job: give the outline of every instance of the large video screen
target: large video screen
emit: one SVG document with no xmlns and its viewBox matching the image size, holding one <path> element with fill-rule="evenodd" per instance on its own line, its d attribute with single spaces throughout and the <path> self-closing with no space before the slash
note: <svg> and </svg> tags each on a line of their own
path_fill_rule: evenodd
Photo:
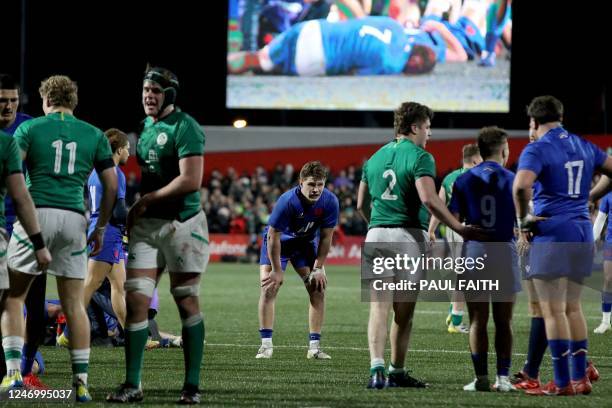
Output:
<svg viewBox="0 0 612 408">
<path fill-rule="evenodd" d="M 456 112 L 509 112 L 510 56 L 512 37 L 511 0 L 310 0 L 290 1 L 268 0 L 229 0 L 227 70 L 227 108 L 345 110 L 389 111 L 408 99 L 426 104 L 437 111 Z"/>
</svg>

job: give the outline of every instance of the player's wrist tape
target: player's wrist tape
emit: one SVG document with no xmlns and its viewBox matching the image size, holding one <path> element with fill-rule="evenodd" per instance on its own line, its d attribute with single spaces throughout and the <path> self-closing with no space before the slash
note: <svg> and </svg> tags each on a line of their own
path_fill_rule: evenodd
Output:
<svg viewBox="0 0 612 408">
<path fill-rule="evenodd" d="M 97 225 L 94 231 L 97 232 L 99 231 L 104 232 L 106 228 L 106 226 L 100 226 L 99 228 Z"/>
<path fill-rule="evenodd" d="M 530 227 L 530 226 L 533 222 L 534 218 L 531 214 L 528 214 L 524 217 L 517 216 L 517 225 L 520 231 L 524 231 L 522 232 L 529 231 Z"/>
<path fill-rule="evenodd" d="M 45 243 L 43 238 L 41 232 L 37 233 L 29 236 L 30 241 L 31 241 L 35 251 L 45 248 Z"/>
</svg>

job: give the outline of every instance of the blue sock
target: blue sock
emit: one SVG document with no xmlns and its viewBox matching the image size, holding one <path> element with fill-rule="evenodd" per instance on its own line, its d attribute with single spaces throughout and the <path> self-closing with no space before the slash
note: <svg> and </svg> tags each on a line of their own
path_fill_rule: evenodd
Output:
<svg viewBox="0 0 612 408">
<path fill-rule="evenodd" d="M 33 363 L 35 359 L 37 352 L 37 348 L 27 343 L 25 343 L 22 350 L 21 367 L 21 372 L 22 376 L 30 374 L 32 370 Z"/>
<path fill-rule="evenodd" d="M 577 341 L 570 341 L 570 349 L 572 357 L 572 363 L 571 378 L 574 382 L 582 379 L 585 377 L 586 373 L 587 355 L 588 343 L 587 339 Z"/>
<path fill-rule="evenodd" d="M 35 354 L 35 359 L 38 363 L 39 367 L 38 375 L 44 374 L 45 370 L 45 365 L 44 360 L 40 351 L 37 351 L 36 356 Z"/>
<path fill-rule="evenodd" d="M 66 338 L 69 338 L 69 328 L 67 322 L 64 328 L 63 333 Z"/>
<path fill-rule="evenodd" d="M 612 292 L 602 292 L 602 312 L 611 312 L 612 310 Z"/>
<path fill-rule="evenodd" d="M 321 336 L 321 334 L 319 333 L 310 333 L 309 336 L 309 340 L 311 341 L 315 341 L 320 340 Z"/>
<path fill-rule="evenodd" d="M 553 340 L 548 340 L 549 346 L 551 351 L 554 376 L 554 382 L 558 388 L 562 388 L 568 385 L 570 380 L 569 358 L 570 354 L 570 343 L 569 339 L 557 339 Z"/>
<path fill-rule="evenodd" d="M 273 330 L 271 329 L 260 329 L 259 332 L 260 332 L 260 336 L 262 339 L 269 338 L 271 339 L 272 338 Z"/>
<path fill-rule="evenodd" d="M 540 317 L 533 317 L 531 320 L 531 327 L 530 332 L 527 358 L 523 370 L 530 378 L 538 378 L 539 374 L 539 369 L 548 344 L 545 329 L 544 319 Z"/>
<path fill-rule="evenodd" d="M 509 373 L 511 365 L 511 358 L 503 358 L 497 357 L 497 375 L 500 376 L 509 376 Z"/>
<path fill-rule="evenodd" d="M 488 353 L 472 353 L 471 355 L 474 367 L 475 373 L 477 377 L 486 376 L 488 375 L 488 366 L 487 362 L 488 358 Z"/>
</svg>

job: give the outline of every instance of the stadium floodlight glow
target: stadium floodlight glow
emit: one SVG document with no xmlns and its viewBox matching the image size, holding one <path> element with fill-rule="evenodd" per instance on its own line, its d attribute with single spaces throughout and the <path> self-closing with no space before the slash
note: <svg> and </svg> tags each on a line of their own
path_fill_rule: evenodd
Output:
<svg viewBox="0 0 612 408">
<path fill-rule="evenodd" d="M 233 122 L 233 126 L 236 128 L 245 128 L 247 125 L 247 121 L 244 119 L 237 119 Z"/>
</svg>

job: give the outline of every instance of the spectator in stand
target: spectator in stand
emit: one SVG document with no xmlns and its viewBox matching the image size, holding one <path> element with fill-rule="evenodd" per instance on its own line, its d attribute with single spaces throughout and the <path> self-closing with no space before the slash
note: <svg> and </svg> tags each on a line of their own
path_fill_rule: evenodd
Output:
<svg viewBox="0 0 612 408">
<path fill-rule="evenodd" d="M 346 170 L 341 170 L 338 176 L 334 180 L 334 187 L 338 188 L 347 187 L 350 189 L 354 189 L 354 183 L 350 180 L 348 179 Z"/>
</svg>

